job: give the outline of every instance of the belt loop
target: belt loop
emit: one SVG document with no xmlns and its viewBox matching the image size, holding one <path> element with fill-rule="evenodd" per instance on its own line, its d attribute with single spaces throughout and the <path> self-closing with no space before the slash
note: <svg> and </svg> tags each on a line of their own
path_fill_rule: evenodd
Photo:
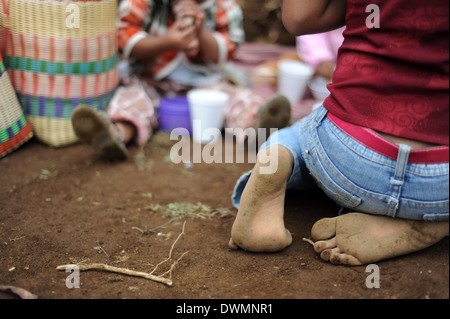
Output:
<svg viewBox="0 0 450 319">
<path fill-rule="evenodd" d="M 412 148 L 409 146 L 404 144 L 400 144 L 395 172 L 395 177 L 393 178 L 404 181 L 405 177 L 406 169 L 408 164 L 409 158 Z"/>
<path fill-rule="evenodd" d="M 402 190 L 405 180 L 406 171 L 410 154 L 412 149 L 409 145 L 399 144 L 399 150 L 394 175 L 391 179 L 391 197 L 388 203 L 388 216 L 392 217 L 396 217 L 399 206 Z"/>
<path fill-rule="evenodd" d="M 328 111 L 323 105 L 317 109 L 317 113 L 315 117 L 315 122 L 317 127 L 320 126 L 323 120 L 327 115 L 328 113 Z"/>
</svg>

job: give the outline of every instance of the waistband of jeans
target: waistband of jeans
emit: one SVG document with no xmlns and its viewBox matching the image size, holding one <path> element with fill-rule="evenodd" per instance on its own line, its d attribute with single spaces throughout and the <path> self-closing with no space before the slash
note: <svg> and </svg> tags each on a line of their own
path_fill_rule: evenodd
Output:
<svg viewBox="0 0 450 319">
<path fill-rule="evenodd" d="M 328 112 L 327 118 L 337 126 L 342 131 L 368 148 L 376 152 L 393 160 L 397 160 L 399 151 L 399 146 L 385 139 L 373 130 L 368 128 L 349 123 Z M 440 146 L 421 150 L 414 150 L 410 152 L 409 163 L 418 164 L 434 164 L 449 163 L 449 146 Z"/>
</svg>

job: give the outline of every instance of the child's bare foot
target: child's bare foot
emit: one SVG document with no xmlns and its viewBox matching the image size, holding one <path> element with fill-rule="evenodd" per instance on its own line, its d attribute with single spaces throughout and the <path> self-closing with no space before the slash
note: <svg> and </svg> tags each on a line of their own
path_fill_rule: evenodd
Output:
<svg viewBox="0 0 450 319">
<path fill-rule="evenodd" d="M 240 248 L 247 251 L 256 252 L 275 252 L 280 251 L 289 246 L 292 242 L 292 237 L 289 231 L 285 227 L 283 218 L 284 216 L 284 205 L 286 185 L 291 173 L 293 165 L 293 158 L 290 152 L 286 148 L 276 145 L 268 149 L 271 155 L 275 155 L 275 159 L 278 159 L 278 168 L 274 174 L 261 174 L 261 169 L 267 166 L 259 161 L 258 161 L 246 187 L 243 193 L 239 210 L 234 224 L 232 230 L 229 246 L 232 250 Z"/>
<path fill-rule="evenodd" d="M 342 264 L 350 266 L 364 265 L 422 250 L 442 240 L 449 232 L 449 222 L 432 223 L 397 219 L 386 217 L 354 213 L 332 218 L 319 220 L 312 228 L 312 238 L 317 241 L 314 246 L 315 251 L 320 254 L 321 258 L 334 264 Z"/>
</svg>

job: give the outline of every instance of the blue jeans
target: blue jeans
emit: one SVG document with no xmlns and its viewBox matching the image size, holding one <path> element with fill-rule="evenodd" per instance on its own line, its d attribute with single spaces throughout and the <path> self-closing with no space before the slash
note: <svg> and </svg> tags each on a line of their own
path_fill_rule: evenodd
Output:
<svg viewBox="0 0 450 319">
<path fill-rule="evenodd" d="M 261 149 L 265 149 L 273 144 L 282 145 L 290 151 L 294 158 L 294 168 L 287 185 L 288 189 L 304 190 L 319 187 L 333 200 L 345 209 L 350 211 L 397 218 L 433 222 L 449 220 L 449 164 L 414 164 L 408 163 L 411 147 L 402 144 L 396 161 L 374 152 L 343 132 L 327 118 L 327 110 L 322 106 L 309 115 L 292 126 L 281 130 L 271 136 Z M 251 175 L 251 171 L 239 178 L 232 199 L 234 207 L 239 208 L 242 193 Z"/>
</svg>

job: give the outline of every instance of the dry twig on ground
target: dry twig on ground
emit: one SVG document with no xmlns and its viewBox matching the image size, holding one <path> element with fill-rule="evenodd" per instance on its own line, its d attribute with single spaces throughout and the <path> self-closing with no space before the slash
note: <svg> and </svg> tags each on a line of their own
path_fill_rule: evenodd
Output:
<svg viewBox="0 0 450 319">
<path fill-rule="evenodd" d="M 313 247 L 315 244 L 312 240 L 307 238 L 303 238 L 303 242 L 304 241 L 312 245 Z"/>
<path fill-rule="evenodd" d="M 157 282 L 164 284 L 168 286 L 173 286 L 172 276 L 172 272 L 175 267 L 178 263 L 188 252 L 184 252 L 176 261 L 172 263 L 169 270 L 160 275 L 153 275 L 159 267 L 172 259 L 173 250 L 180 238 L 184 235 L 186 222 L 183 225 L 182 231 L 172 245 L 170 250 L 169 255 L 166 259 L 157 264 L 153 270 L 150 273 L 134 271 L 129 269 L 116 267 L 104 264 L 97 263 L 85 264 L 78 264 L 76 265 L 80 271 L 96 270 L 100 271 L 104 271 L 148 279 Z M 55 268 L 60 271 L 64 271 L 69 268 L 75 265 L 62 265 Z"/>
</svg>

